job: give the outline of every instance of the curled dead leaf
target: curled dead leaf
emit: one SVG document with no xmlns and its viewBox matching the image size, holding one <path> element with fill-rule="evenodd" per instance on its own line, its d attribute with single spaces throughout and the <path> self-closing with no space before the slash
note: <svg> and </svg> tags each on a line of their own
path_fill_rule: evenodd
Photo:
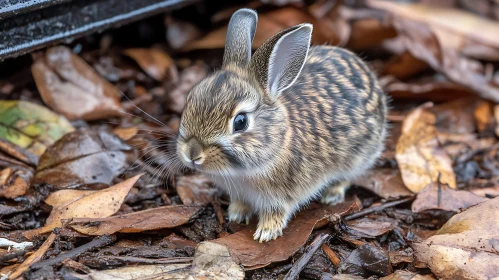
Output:
<svg viewBox="0 0 499 280">
<path fill-rule="evenodd" d="M 99 235 L 112 234 L 118 232 L 126 232 L 124 233 L 137 232 L 167 228 L 173 228 L 184 224 L 188 222 L 204 208 L 200 206 L 192 206 L 177 205 L 173 206 L 167 206 L 155 208 L 107 218 L 92 218 L 72 219 L 67 225 L 82 234 L 93 235 Z"/>
<path fill-rule="evenodd" d="M 67 190 L 60 190 L 67 195 L 62 195 L 54 193 L 48 199 L 50 203 L 68 203 L 66 204 L 57 204 L 53 205 L 53 209 L 50 215 L 47 219 L 44 227 L 24 232 L 23 234 L 26 238 L 31 239 L 36 235 L 42 234 L 50 231 L 57 227 L 62 227 L 62 219 L 81 218 L 103 218 L 111 216 L 119 210 L 128 193 L 133 186 L 142 174 L 141 174 L 106 189 L 101 190 L 94 192 L 73 190 L 69 196 Z"/>
<path fill-rule="evenodd" d="M 437 233 L 421 243 L 415 243 L 411 246 L 415 249 L 415 254 L 419 260 L 427 264 L 433 273 L 440 279 L 493 279 L 499 277 L 499 254 L 497 248 L 497 243 L 499 239 L 499 224 L 497 221 L 497 214 L 499 210 L 499 197 L 481 203 L 453 216 Z"/>
<path fill-rule="evenodd" d="M 133 154 L 129 151 L 133 150 L 119 138 L 105 129 L 81 129 L 66 135 L 51 147 L 40 157 L 40 161 L 35 176 L 35 181 L 38 182 L 50 183 L 58 188 L 74 188 L 84 184 L 110 184 L 115 177 L 124 171 L 132 160 Z"/>
<path fill-rule="evenodd" d="M 312 208 L 302 211 L 293 218 L 283 232 L 283 235 L 275 240 L 264 243 L 260 243 L 252 239 L 255 228 L 255 224 L 233 234 L 211 241 L 228 247 L 233 257 L 238 259 L 240 264 L 244 265 L 248 269 L 254 269 L 266 266 L 272 263 L 286 260 L 304 245 L 313 229 L 319 224 L 323 224 L 328 222 L 328 218 L 334 215 L 344 215 L 352 211 L 359 210 L 360 206 L 355 202 L 350 201 L 328 207 Z"/>
<path fill-rule="evenodd" d="M 396 150 L 396 159 L 399 165 L 403 180 L 408 189 L 416 193 L 420 191 L 429 184 L 437 179 L 440 173 L 440 182 L 448 184 L 451 188 L 456 188 L 456 180 L 451 160 L 447 153 L 440 147 L 437 136 L 437 130 L 435 126 L 436 116 L 427 109 L 433 105 L 426 103 L 413 110 L 405 119 L 402 126 L 402 133 L 397 143 Z"/>
<path fill-rule="evenodd" d="M 480 196 L 468 191 L 451 189 L 447 184 L 441 184 L 437 182 L 433 182 L 420 191 L 412 205 L 412 212 L 419 212 L 430 209 L 437 209 L 456 212 L 487 200 L 485 197 Z"/>
<path fill-rule="evenodd" d="M 110 83 L 98 75 L 85 61 L 75 54 L 69 48 L 62 46 L 59 46 L 48 49 L 44 57 L 37 60 L 32 66 L 32 74 L 43 101 L 50 107 L 71 120 L 80 119 L 93 120 L 116 116 L 120 116 L 121 106 L 119 99 L 121 95 L 117 89 Z"/>
<path fill-rule="evenodd" d="M 170 67 L 174 66 L 174 62 L 170 56 L 162 50 L 153 48 L 148 49 L 132 48 L 124 51 L 125 54 L 135 60 L 139 65 L 147 74 L 153 78 L 158 81 L 163 81 L 167 76 L 167 72 Z"/>
</svg>

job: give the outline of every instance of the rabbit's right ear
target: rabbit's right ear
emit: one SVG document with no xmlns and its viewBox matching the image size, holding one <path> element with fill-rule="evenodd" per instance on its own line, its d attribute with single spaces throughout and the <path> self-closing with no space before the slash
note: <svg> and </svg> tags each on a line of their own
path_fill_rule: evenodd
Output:
<svg viewBox="0 0 499 280">
<path fill-rule="evenodd" d="M 267 40 L 261 47 L 257 49 L 250 61 L 249 69 L 260 85 L 274 101 L 279 96 L 282 91 L 290 87 L 297 79 L 306 61 L 310 46 L 313 27 L 312 24 L 304 23 L 284 30 Z"/>
<path fill-rule="evenodd" d="M 256 12 L 254 10 L 243 8 L 235 12 L 232 16 L 229 22 L 223 59 L 223 68 L 230 64 L 234 64 L 241 67 L 246 67 L 250 60 L 252 48 L 251 48 L 256 29 L 258 17 Z"/>
</svg>

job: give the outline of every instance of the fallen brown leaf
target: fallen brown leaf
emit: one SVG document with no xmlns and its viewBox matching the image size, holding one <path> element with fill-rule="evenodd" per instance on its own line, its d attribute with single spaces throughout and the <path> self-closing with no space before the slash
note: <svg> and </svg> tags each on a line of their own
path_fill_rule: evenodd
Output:
<svg viewBox="0 0 499 280">
<path fill-rule="evenodd" d="M 35 177 L 36 182 L 50 183 L 58 188 L 75 188 L 84 184 L 110 184 L 115 177 L 124 171 L 132 160 L 130 151 L 131 147 L 124 143 L 116 136 L 105 129 L 82 129 L 66 135 L 48 149 L 40 158 Z"/>
<path fill-rule="evenodd" d="M 373 219 L 366 217 L 359 219 L 348 221 L 344 224 L 351 230 L 355 231 L 350 233 L 352 234 L 360 233 L 363 236 L 373 238 L 387 233 L 394 229 L 398 224 L 396 220 L 386 217 L 379 216 Z"/>
<path fill-rule="evenodd" d="M 182 176 L 177 180 L 176 187 L 177 193 L 182 201 L 183 205 L 206 205 L 213 201 L 214 197 L 218 191 L 213 185 L 212 181 L 206 176 L 201 174 L 197 174 L 191 175 Z"/>
<path fill-rule="evenodd" d="M 399 198 L 405 196 L 410 196 L 414 194 L 405 186 L 400 173 L 399 169 L 383 168 L 378 168 L 370 170 L 365 174 L 353 182 L 356 185 L 358 185 L 368 189 L 380 196 L 386 199 L 393 198 Z"/>
<path fill-rule="evenodd" d="M 319 224 L 327 223 L 328 218 L 334 215 L 344 215 L 352 211 L 360 209 L 359 205 L 350 201 L 329 207 L 311 208 L 300 212 L 292 219 L 287 227 L 283 232 L 283 235 L 275 240 L 264 243 L 260 243 L 252 239 L 255 228 L 255 224 L 231 235 L 210 241 L 220 244 L 226 245 L 230 250 L 232 257 L 236 258 L 240 264 L 246 267 L 246 269 L 254 269 L 266 266 L 274 262 L 284 261 L 294 254 L 304 245 L 313 229 Z"/>
<path fill-rule="evenodd" d="M 79 119 L 90 120 L 94 120 L 121 115 L 120 93 L 113 85 L 101 77 L 82 59 L 73 53 L 69 48 L 62 46 L 57 46 L 47 50 L 45 57 L 37 60 L 32 66 L 32 73 L 38 89 L 43 100 L 47 105 L 71 120 Z"/>
<path fill-rule="evenodd" d="M 26 238 L 31 239 L 36 235 L 42 234 L 50 231 L 57 227 L 62 227 L 62 219 L 81 218 L 103 218 L 111 216 L 119 210 L 128 193 L 141 175 L 138 175 L 106 189 L 100 190 L 95 192 L 81 191 L 85 196 L 78 196 L 77 191 L 72 191 L 73 200 L 67 197 L 53 194 L 50 196 L 58 196 L 57 200 L 56 198 L 47 199 L 52 203 L 60 202 L 64 203 L 68 202 L 68 204 L 55 205 L 50 215 L 47 219 L 44 227 L 24 232 L 23 234 Z"/>
<path fill-rule="evenodd" d="M 163 81 L 167 76 L 167 72 L 170 67 L 174 66 L 174 63 L 172 59 L 168 54 L 163 51 L 159 49 L 153 48 L 148 49 L 132 48 L 124 51 L 125 54 L 135 60 L 139 65 L 147 74 L 153 78 L 158 81 Z"/>
<path fill-rule="evenodd" d="M 440 279 L 493 279 L 499 277 L 499 256 L 497 248 L 497 240 L 499 240 L 499 224 L 497 221 L 497 214 L 499 210 L 499 198 L 495 198 L 484 202 L 472 207 L 461 213 L 454 215 L 435 235 L 420 243 L 413 243 L 412 247 L 415 249 L 415 254 L 419 260 L 427 264 L 433 273 Z"/>
<path fill-rule="evenodd" d="M 0 197 L 3 197 L 11 199 L 24 195 L 27 192 L 28 188 L 28 183 L 20 177 L 16 177 L 16 179 L 14 179 L 14 182 L 4 189 L 0 187 Z"/>
<path fill-rule="evenodd" d="M 426 210 L 433 209 L 437 209 L 456 212 L 487 200 L 486 198 L 472 193 L 473 192 L 452 189 L 448 185 L 435 182 L 433 182 L 420 191 L 412 205 L 412 211 L 417 213 Z"/>
<path fill-rule="evenodd" d="M 475 133 L 476 129 L 476 122 L 473 113 L 478 105 L 480 100 L 475 97 L 471 97 L 467 98 L 459 98 L 452 101 L 443 103 L 433 107 L 429 110 L 436 116 L 435 126 L 437 127 L 439 133 L 445 132 L 446 133 L 457 133 L 461 134 L 470 133 Z"/>
<path fill-rule="evenodd" d="M 192 266 L 192 268 L 189 274 L 193 279 L 207 280 L 212 279 L 216 280 L 229 279 L 244 279 L 245 274 L 241 267 L 234 261 L 227 247 L 223 245 L 211 242 L 202 242 L 196 249 Z"/>
<path fill-rule="evenodd" d="M 416 193 L 420 191 L 429 184 L 437 179 L 440 173 L 440 182 L 448 184 L 451 188 L 456 188 L 456 180 L 451 161 L 448 154 L 439 146 L 435 124 L 436 119 L 435 115 L 428 110 L 432 105 L 427 103 L 417 108 L 410 113 L 403 122 L 402 133 L 398 141 L 396 149 L 396 158 L 400 168 L 403 180 L 408 189 Z"/>
<path fill-rule="evenodd" d="M 31 265 L 41 260 L 44 256 L 47 251 L 55 240 L 57 234 L 51 233 L 38 250 L 31 255 L 18 267 L 9 275 L 8 279 L 15 279 L 22 275 Z"/>
<path fill-rule="evenodd" d="M 167 206 L 149 209 L 122 215 L 105 218 L 94 218 L 72 219 L 67 225 L 82 234 L 93 235 L 99 235 L 112 234 L 118 232 L 122 232 L 126 233 L 137 232 L 167 228 L 173 228 L 184 224 L 190 221 L 204 207 L 198 206 L 192 206 L 177 205 L 173 206 Z"/>
<path fill-rule="evenodd" d="M 388 252 L 383 249 L 379 247 L 368 244 L 365 244 L 354 250 L 348 257 L 344 262 L 342 262 L 338 270 L 342 273 L 347 274 L 353 274 L 362 276 L 366 277 L 373 273 L 377 275 L 384 276 L 392 273 L 392 266 L 391 266 Z"/>
<path fill-rule="evenodd" d="M 499 102 L 499 86 L 490 75 L 483 64 L 477 60 L 464 56 L 475 53 L 464 52 L 463 50 L 472 49 L 479 45 L 485 46 L 489 51 L 492 47 L 495 51 L 480 52 L 483 60 L 483 53 L 492 53 L 492 58 L 497 57 L 499 46 L 499 40 L 494 37 L 489 39 L 488 35 L 499 33 L 499 23 L 484 19 L 470 13 L 460 11 L 453 9 L 443 9 L 431 7 L 423 4 L 404 4 L 387 1 L 369 0 L 368 5 L 372 7 L 385 10 L 394 15 L 393 23 L 398 31 L 399 39 L 403 42 L 404 48 L 417 58 L 426 62 L 435 70 L 445 73 L 449 79 L 473 89 L 475 93 L 487 99 Z"/>
</svg>

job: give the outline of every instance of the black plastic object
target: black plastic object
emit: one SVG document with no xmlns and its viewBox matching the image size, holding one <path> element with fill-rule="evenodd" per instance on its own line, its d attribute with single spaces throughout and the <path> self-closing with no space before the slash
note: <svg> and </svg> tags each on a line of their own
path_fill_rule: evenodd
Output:
<svg viewBox="0 0 499 280">
<path fill-rule="evenodd" d="M 95 32 L 99 32 L 111 27 L 117 26 L 141 19 L 153 15 L 178 8 L 196 1 L 197 0 L 0 0 L 0 59 L 17 56 L 50 45 L 63 41 L 77 38 Z"/>
</svg>

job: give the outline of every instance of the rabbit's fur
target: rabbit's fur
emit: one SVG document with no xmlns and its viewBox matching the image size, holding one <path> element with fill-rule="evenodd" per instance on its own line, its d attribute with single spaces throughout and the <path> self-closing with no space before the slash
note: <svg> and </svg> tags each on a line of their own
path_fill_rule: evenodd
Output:
<svg viewBox="0 0 499 280">
<path fill-rule="evenodd" d="M 177 154 L 186 166 L 211 175 L 217 185 L 225 189 L 230 194 L 229 220 L 237 222 L 247 221 L 254 213 L 259 217 L 258 227 L 254 235 L 256 240 L 267 241 L 278 237 L 295 211 L 313 198 L 323 195 L 323 202 L 332 204 L 344 201 L 344 193 L 349 181 L 372 166 L 381 153 L 386 132 L 387 100 L 374 75 L 362 60 L 345 49 L 329 46 L 310 47 L 312 24 L 303 24 L 286 29 L 268 40 L 251 56 L 251 43 L 256 29 L 257 15 L 253 10 L 241 9 L 233 15 L 229 24 L 223 67 L 196 85 L 188 95 L 177 138 Z M 233 133 L 233 119 L 240 112 L 247 113 L 249 125 L 246 131 Z"/>
</svg>

